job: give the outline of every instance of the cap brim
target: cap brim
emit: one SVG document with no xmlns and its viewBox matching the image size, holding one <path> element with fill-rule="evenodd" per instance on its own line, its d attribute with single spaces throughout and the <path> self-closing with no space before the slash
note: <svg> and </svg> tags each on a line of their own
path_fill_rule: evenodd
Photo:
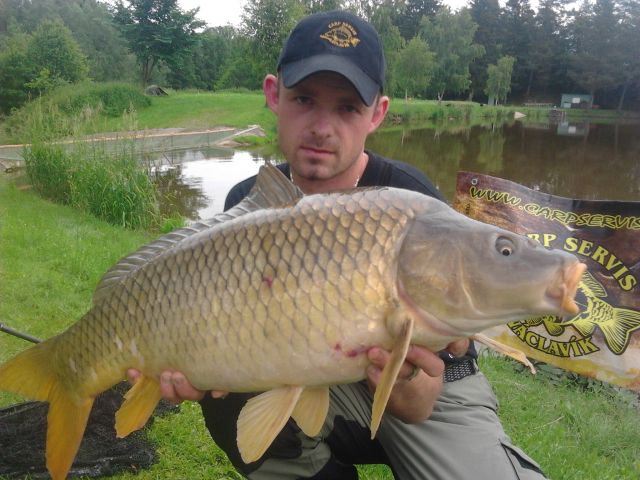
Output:
<svg viewBox="0 0 640 480">
<path fill-rule="evenodd" d="M 332 55 L 317 55 L 312 57 L 306 58 L 298 61 L 280 65 L 280 75 L 285 87 L 290 88 L 294 86 L 306 78 L 313 74 L 323 71 L 335 72 L 343 76 L 352 83 L 366 106 L 371 106 L 376 96 L 380 91 L 380 86 L 364 72 L 347 59 Z"/>
</svg>

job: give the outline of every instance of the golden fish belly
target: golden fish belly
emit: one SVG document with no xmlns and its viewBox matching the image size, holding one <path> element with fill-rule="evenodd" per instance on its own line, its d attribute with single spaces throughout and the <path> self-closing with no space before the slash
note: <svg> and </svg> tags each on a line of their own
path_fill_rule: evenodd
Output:
<svg viewBox="0 0 640 480">
<path fill-rule="evenodd" d="M 130 276 L 109 295 L 101 300 L 86 317 L 67 333 L 69 349 L 62 355 L 68 373 L 77 374 L 77 365 L 87 365 L 86 372 L 78 377 L 78 383 L 89 382 L 91 392 L 103 386 L 96 378 L 122 376 L 127 367 L 137 367 L 146 375 L 156 376 L 164 369 L 182 370 L 197 388 L 237 391 L 255 391 L 282 385 L 317 385 L 348 382 L 364 378 L 367 349 L 374 345 L 389 346 L 391 341 L 384 320 L 395 299 L 395 259 L 408 217 L 400 208 L 390 209 L 388 199 L 363 194 L 349 197 L 342 205 L 329 197 L 306 197 L 293 208 L 266 210 L 246 215 L 189 239 Z"/>
</svg>

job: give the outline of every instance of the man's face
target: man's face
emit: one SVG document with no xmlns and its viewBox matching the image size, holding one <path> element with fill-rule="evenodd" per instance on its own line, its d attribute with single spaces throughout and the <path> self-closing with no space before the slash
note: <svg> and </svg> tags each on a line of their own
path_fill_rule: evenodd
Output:
<svg viewBox="0 0 640 480">
<path fill-rule="evenodd" d="M 312 180 L 329 180 L 343 175 L 352 168 L 363 154 L 364 146 L 367 135 L 376 129 L 383 120 L 388 104 L 388 98 L 382 97 L 369 108 L 364 104 L 352 84 L 343 76 L 328 72 L 322 72 L 313 75 L 291 88 L 286 88 L 274 77 L 265 79 L 265 92 L 269 106 L 278 116 L 278 127 L 280 147 L 295 174 L 303 179 Z"/>
</svg>

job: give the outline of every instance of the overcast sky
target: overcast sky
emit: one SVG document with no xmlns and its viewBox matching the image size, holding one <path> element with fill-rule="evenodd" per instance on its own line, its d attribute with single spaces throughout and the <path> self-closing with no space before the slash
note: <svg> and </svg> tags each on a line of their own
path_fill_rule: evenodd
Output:
<svg viewBox="0 0 640 480">
<path fill-rule="evenodd" d="M 236 0 L 177 0 L 182 9 L 189 10 L 196 7 L 200 7 L 198 18 L 205 21 L 210 26 L 226 25 L 228 22 L 238 27 L 242 11 L 242 6 L 244 2 Z M 445 4 L 449 5 L 452 9 L 456 9 L 467 4 L 467 0 L 444 0 Z"/>
</svg>

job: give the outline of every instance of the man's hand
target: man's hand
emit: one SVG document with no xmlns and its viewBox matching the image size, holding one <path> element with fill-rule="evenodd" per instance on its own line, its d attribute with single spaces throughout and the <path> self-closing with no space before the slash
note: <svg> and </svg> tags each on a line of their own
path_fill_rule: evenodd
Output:
<svg viewBox="0 0 640 480">
<path fill-rule="evenodd" d="M 166 370 L 161 373 L 159 381 L 162 397 L 166 400 L 175 404 L 180 403 L 185 400 L 199 401 L 206 395 L 205 391 L 199 390 L 192 386 L 185 376 L 181 372 Z M 140 371 L 133 369 L 127 369 L 127 375 L 128 379 L 131 384 L 135 383 L 141 375 Z M 213 398 L 223 398 L 228 392 L 214 390 L 210 392 Z"/>
<path fill-rule="evenodd" d="M 401 368 L 387 405 L 386 411 L 407 423 L 415 423 L 426 420 L 431 414 L 436 400 L 441 392 L 443 381 L 444 363 L 438 355 L 422 347 L 411 345 L 404 363 Z M 371 388 L 375 390 L 380 380 L 382 370 L 389 361 L 390 355 L 388 351 L 376 347 L 369 350 L 368 355 L 371 364 L 367 369 L 367 378 Z M 455 356 L 463 356 L 469 348 L 469 339 L 464 339 L 450 344 L 446 350 Z"/>
</svg>

